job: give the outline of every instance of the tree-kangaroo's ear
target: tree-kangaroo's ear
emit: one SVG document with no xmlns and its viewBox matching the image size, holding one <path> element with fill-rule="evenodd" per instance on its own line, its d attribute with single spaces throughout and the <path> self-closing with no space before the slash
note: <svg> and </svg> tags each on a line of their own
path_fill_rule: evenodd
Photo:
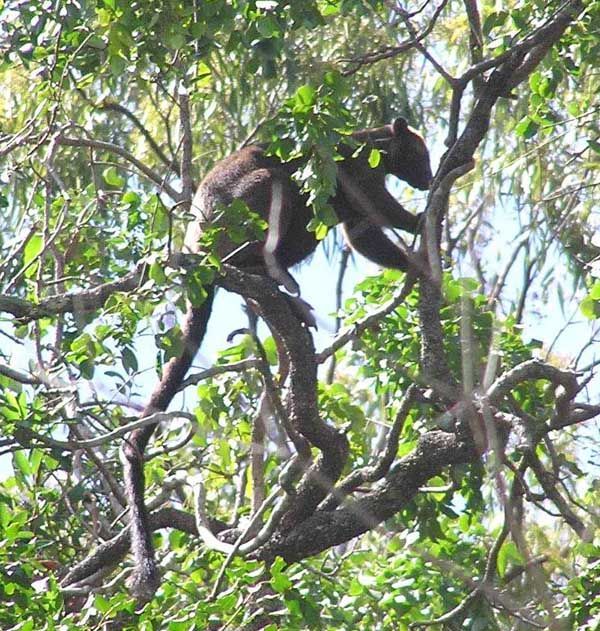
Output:
<svg viewBox="0 0 600 631">
<path fill-rule="evenodd" d="M 398 117 L 393 121 L 392 125 L 393 135 L 398 136 L 404 133 L 408 130 L 408 123 L 406 119 L 402 117 Z"/>
</svg>

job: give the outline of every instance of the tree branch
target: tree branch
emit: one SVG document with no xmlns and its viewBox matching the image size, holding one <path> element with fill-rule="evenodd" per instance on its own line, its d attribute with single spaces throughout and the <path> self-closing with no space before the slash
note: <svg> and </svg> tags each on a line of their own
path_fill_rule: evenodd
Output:
<svg viewBox="0 0 600 631">
<path fill-rule="evenodd" d="M 294 314 L 289 302 L 279 291 L 274 282 L 265 277 L 247 274 L 227 265 L 223 265 L 224 275 L 217 280 L 220 285 L 253 301 L 261 315 L 280 340 L 289 364 L 289 389 L 286 403 L 290 425 L 309 442 L 320 450 L 321 454 L 301 480 L 292 506 L 282 520 L 280 528 L 285 531 L 311 514 L 338 478 L 346 461 L 348 449 L 346 436 L 321 420 L 318 413 L 316 364 L 313 340 L 307 327 Z"/>
<path fill-rule="evenodd" d="M 551 381 L 556 387 L 562 385 L 570 398 L 573 398 L 579 390 L 577 379 L 577 373 L 570 371 L 560 369 L 536 359 L 532 359 L 521 363 L 499 377 L 488 389 L 487 396 L 491 405 L 498 407 L 502 400 L 515 386 L 524 381 L 535 379 L 545 379 Z"/>
<path fill-rule="evenodd" d="M 75 565 L 61 581 L 62 586 L 74 585 L 101 570 L 112 567 L 119 563 L 129 551 L 130 545 L 130 529 L 128 525 L 115 537 L 98 545 L 87 558 Z M 170 507 L 164 507 L 149 516 L 150 529 L 153 531 L 168 527 L 174 528 L 198 537 L 198 533 L 194 516 L 183 511 Z M 218 532 L 228 527 L 218 520 L 210 520 L 211 532 Z"/>
<path fill-rule="evenodd" d="M 141 133 L 160 160 L 179 177 L 180 174 L 180 168 L 176 161 L 168 158 L 148 130 L 137 116 L 123 105 L 115 102 L 107 98 L 102 101 L 97 107 L 102 110 L 114 111 L 127 117 Z"/>
<path fill-rule="evenodd" d="M 351 59 L 347 59 L 341 60 L 355 65 L 342 73 L 345 77 L 357 72 L 362 66 L 375 63 L 379 61 L 395 57 L 413 48 L 430 34 L 434 27 L 440 15 L 448 2 L 448 0 L 442 0 L 435 10 L 432 17 L 427 26 L 423 29 L 419 35 L 396 46 L 383 48 L 379 50 Z"/>
<path fill-rule="evenodd" d="M 133 165 L 150 180 L 156 184 L 170 196 L 175 203 L 182 201 L 182 194 L 175 190 L 171 185 L 166 182 L 166 178 L 147 166 L 135 157 L 132 153 L 113 143 L 92 139 L 67 137 L 61 134 L 57 138 L 58 144 L 62 146 L 85 147 L 110 152 L 123 158 Z"/>
<path fill-rule="evenodd" d="M 454 434 L 440 431 L 431 431 L 422 436 L 415 451 L 398 462 L 387 475 L 379 487 L 359 499 L 348 502 L 342 507 L 332 511 L 320 510 L 290 531 L 280 531 L 272 541 L 258 551 L 258 558 L 268 561 L 280 555 L 288 562 L 296 561 L 321 552 L 359 536 L 395 514 L 410 502 L 422 486 L 432 477 L 439 474 L 446 465 L 473 461 L 478 457 L 471 444 L 464 441 Z"/>
<path fill-rule="evenodd" d="M 389 431 L 385 447 L 373 464 L 354 470 L 341 481 L 321 505 L 320 510 L 333 510 L 355 489 L 366 482 L 375 482 L 387 474 L 397 454 L 399 439 L 405 421 L 416 395 L 416 387 L 413 383 L 407 390 L 400 404 L 400 408 Z"/>
<path fill-rule="evenodd" d="M 118 292 L 128 292 L 137 288 L 142 277 L 142 272 L 146 264 L 145 261 L 140 261 L 133 270 L 120 279 L 99 285 L 93 288 L 69 294 L 57 294 L 36 304 L 23 299 L 5 295 L 0 295 L 0 312 L 6 312 L 25 322 L 66 313 L 87 313 L 101 308 L 109 297 Z"/>
</svg>

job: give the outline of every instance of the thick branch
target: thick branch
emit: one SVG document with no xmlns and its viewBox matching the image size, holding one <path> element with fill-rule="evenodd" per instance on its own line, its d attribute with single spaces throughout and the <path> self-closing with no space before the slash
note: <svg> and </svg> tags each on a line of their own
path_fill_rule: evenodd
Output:
<svg viewBox="0 0 600 631">
<path fill-rule="evenodd" d="M 114 566 L 120 562 L 129 551 L 130 543 L 130 528 L 126 527 L 119 534 L 108 541 L 102 543 L 85 559 L 79 563 L 62 579 L 62 586 L 68 586 L 83 580 L 101 570 L 105 568 Z M 175 528 L 184 532 L 197 536 L 198 533 L 194 516 L 177 509 L 169 507 L 165 507 L 150 515 L 149 522 L 152 531 L 167 527 Z M 219 532 L 227 527 L 224 523 L 212 520 L 210 525 L 212 532 Z"/>
<path fill-rule="evenodd" d="M 279 555 L 290 563 L 318 553 L 345 542 L 364 533 L 395 514 L 410 502 L 422 486 L 432 477 L 439 474 L 446 465 L 475 461 L 477 455 L 473 448 L 453 434 L 440 431 L 431 431 L 422 436 L 416 450 L 397 464 L 386 477 L 380 488 L 367 494 L 360 499 L 350 502 L 334 511 L 320 510 L 290 532 L 286 532 L 259 551 L 259 558 L 270 560 Z"/>
<path fill-rule="evenodd" d="M 419 299 L 418 308 L 421 327 L 421 347 L 420 360 L 422 372 L 427 381 L 435 388 L 437 395 L 452 404 L 460 398 L 460 390 L 452 375 L 448 364 L 444 347 L 444 334 L 442 329 L 440 312 L 442 303 L 442 297 L 440 287 L 433 281 L 425 282 L 421 281 L 419 289 Z"/>
<path fill-rule="evenodd" d="M 145 262 L 141 260 L 132 271 L 120 279 L 97 286 L 91 289 L 69 294 L 55 295 L 37 304 L 15 297 L 0 294 L 0 312 L 10 313 L 17 318 L 26 321 L 37 320 L 41 318 L 54 316 L 66 313 L 87 313 L 101 308 L 109 297 L 118 292 L 132 291 L 138 287 Z"/>
<path fill-rule="evenodd" d="M 524 381 L 536 379 L 545 379 L 551 381 L 555 387 L 563 386 L 568 398 L 571 399 L 575 396 L 579 389 L 576 373 L 571 371 L 563 370 L 539 360 L 535 359 L 523 362 L 506 372 L 494 382 L 490 387 L 487 394 L 490 404 L 498 407 L 502 400 L 515 386 Z"/>
<path fill-rule="evenodd" d="M 321 455 L 305 475 L 300 484 L 289 512 L 282 520 L 281 529 L 285 531 L 311 514 L 339 477 L 347 458 L 348 444 L 346 437 L 335 428 L 323 422 L 319 416 L 317 400 L 317 369 L 313 340 L 307 327 L 295 316 L 290 304 L 271 280 L 261 276 L 246 274 L 230 266 L 223 266 L 224 275 L 217 282 L 226 289 L 253 300 L 267 324 L 277 334 L 289 363 L 289 392 L 287 400 L 289 422 L 295 430 L 321 451 Z"/>
<path fill-rule="evenodd" d="M 397 454 L 400 434 L 412 405 L 416 394 L 416 387 L 413 383 L 408 389 L 401 402 L 399 410 L 388 434 L 385 447 L 374 462 L 370 465 L 356 469 L 346 476 L 332 492 L 330 496 L 322 506 L 323 510 L 331 510 L 339 505 L 347 495 L 364 483 L 377 481 L 387 474 Z"/>
</svg>

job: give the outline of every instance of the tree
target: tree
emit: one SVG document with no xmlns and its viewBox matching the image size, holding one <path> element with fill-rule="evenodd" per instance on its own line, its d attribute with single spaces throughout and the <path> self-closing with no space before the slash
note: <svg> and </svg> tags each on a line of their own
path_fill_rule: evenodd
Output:
<svg viewBox="0 0 600 631">
<path fill-rule="evenodd" d="M 342 1 L 83 2 L 33 2 L 3 5 L 0 135 L 2 145 L 0 263 L 3 354 L 0 407 L 6 476 L 0 491 L 0 522 L 3 532 L 0 619 L 7 628 L 300 628 L 593 629 L 600 616 L 598 525 L 598 382 L 596 376 L 600 288 L 594 277 L 598 259 L 598 75 L 600 5 L 597 0 L 490 2 L 447 0 L 412 3 Z M 271 280 L 222 264 L 210 250 L 218 234 L 207 235 L 205 258 L 177 257 L 195 185 L 215 161 L 258 137 L 280 158 L 308 157 L 297 178 L 310 193 L 315 216 L 310 228 L 323 238 L 333 222 L 327 201 L 335 182 L 337 145 L 352 129 L 385 123 L 398 113 L 424 132 L 439 164 L 427 199 L 403 192 L 405 203 L 426 216 L 418 245 L 397 241 L 411 256 L 408 274 L 387 271 L 365 279 L 343 300 L 348 253 L 339 259 L 337 335 L 316 352 L 312 335 Z M 251 302 L 267 328 L 240 312 L 240 327 L 211 365 L 188 376 L 172 411 L 147 419 L 137 418 L 165 361 L 181 352 L 179 326 L 186 299 L 200 305 L 210 282 Z M 148 506 L 162 573 L 162 585 L 145 607 L 129 598 L 129 535 L 118 453 L 122 441 L 136 426 L 162 421 L 145 463 Z M 231 236 L 243 242 L 258 225 L 246 207 L 224 208 Z"/>
</svg>

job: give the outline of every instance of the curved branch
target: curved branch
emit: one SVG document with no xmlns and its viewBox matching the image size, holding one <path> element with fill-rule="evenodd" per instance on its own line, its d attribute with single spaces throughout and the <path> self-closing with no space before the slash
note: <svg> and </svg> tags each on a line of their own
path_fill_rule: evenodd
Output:
<svg viewBox="0 0 600 631">
<path fill-rule="evenodd" d="M 195 416 L 186 412 L 180 411 L 178 412 L 158 412 L 149 416 L 137 419 L 108 433 L 89 439 L 85 439 L 73 441 L 65 441 L 59 440 L 36 433 L 28 429 L 20 429 L 21 434 L 30 439 L 32 438 L 50 447 L 74 451 L 82 449 L 88 449 L 97 447 L 123 436 L 135 430 L 149 425 L 172 420 L 178 418 L 184 418 L 197 427 L 197 420 Z"/>
<path fill-rule="evenodd" d="M 129 551 L 130 545 L 130 527 L 126 526 L 118 535 L 107 541 L 103 542 L 94 549 L 87 558 L 74 566 L 61 582 L 61 586 L 69 586 L 77 583 L 103 569 L 112 567 L 119 563 Z M 171 527 L 198 537 L 198 533 L 194 516 L 183 511 L 170 507 L 165 507 L 150 515 L 149 519 L 151 531 L 167 527 Z M 211 520 L 211 531 L 217 532 L 226 528 L 225 524 L 216 520 Z"/>
<path fill-rule="evenodd" d="M 115 293 L 131 291 L 137 288 L 141 280 L 146 261 L 140 261 L 133 270 L 120 279 L 99 285 L 90 289 L 68 294 L 55 295 L 36 304 L 20 298 L 6 295 L 0 295 L 0 312 L 6 312 L 25 322 L 67 313 L 86 313 L 101 308 L 109 297 Z"/>
<path fill-rule="evenodd" d="M 243 273 L 234 267 L 223 265 L 223 275 L 217 281 L 219 285 L 254 301 L 261 315 L 280 341 L 289 364 L 289 390 L 286 403 L 290 425 L 309 442 L 320 450 L 321 454 L 305 475 L 300 483 L 290 509 L 281 521 L 280 530 L 284 532 L 311 515 L 339 477 L 346 461 L 348 450 L 348 440 L 340 431 L 324 422 L 319 416 L 317 398 L 317 367 L 313 340 L 306 325 L 295 316 L 291 305 L 272 280 L 265 277 Z"/>
<path fill-rule="evenodd" d="M 182 194 L 177 191 L 165 181 L 165 176 L 160 174 L 147 166 L 141 161 L 136 158 L 132 153 L 113 143 L 97 140 L 82 138 L 65 137 L 62 134 L 57 137 L 57 143 L 62 146 L 83 147 L 106 151 L 119 156 L 123 158 L 132 164 L 150 180 L 156 184 L 169 195 L 174 202 L 178 202 L 182 201 Z"/>
<path fill-rule="evenodd" d="M 290 531 L 282 532 L 267 545 L 258 551 L 258 558 L 269 561 L 280 555 L 288 562 L 297 561 L 316 554 L 357 537 L 395 514 L 410 502 L 424 484 L 448 465 L 475 461 L 478 457 L 471 444 L 462 440 L 454 434 L 441 431 L 431 431 L 422 436 L 415 451 L 398 462 L 387 475 L 379 488 L 333 511 L 320 510 Z"/>
<path fill-rule="evenodd" d="M 534 379 L 545 379 L 551 381 L 555 387 L 562 385 L 567 395 L 571 399 L 576 395 L 579 390 L 577 379 L 577 373 L 572 371 L 562 370 L 554 366 L 545 363 L 537 359 L 533 359 L 524 362 L 516 366 L 499 377 L 489 388 L 486 395 L 492 405 L 497 406 L 501 403 L 502 399 L 506 395 L 521 382 Z"/>
<path fill-rule="evenodd" d="M 117 112 L 127 117 L 141 133 L 160 160 L 179 177 L 180 169 L 176 161 L 168 158 L 154 139 L 149 131 L 135 114 L 121 104 L 115 102 L 109 99 L 104 99 L 98 106 L 99 109 Z"/>
</svg>

